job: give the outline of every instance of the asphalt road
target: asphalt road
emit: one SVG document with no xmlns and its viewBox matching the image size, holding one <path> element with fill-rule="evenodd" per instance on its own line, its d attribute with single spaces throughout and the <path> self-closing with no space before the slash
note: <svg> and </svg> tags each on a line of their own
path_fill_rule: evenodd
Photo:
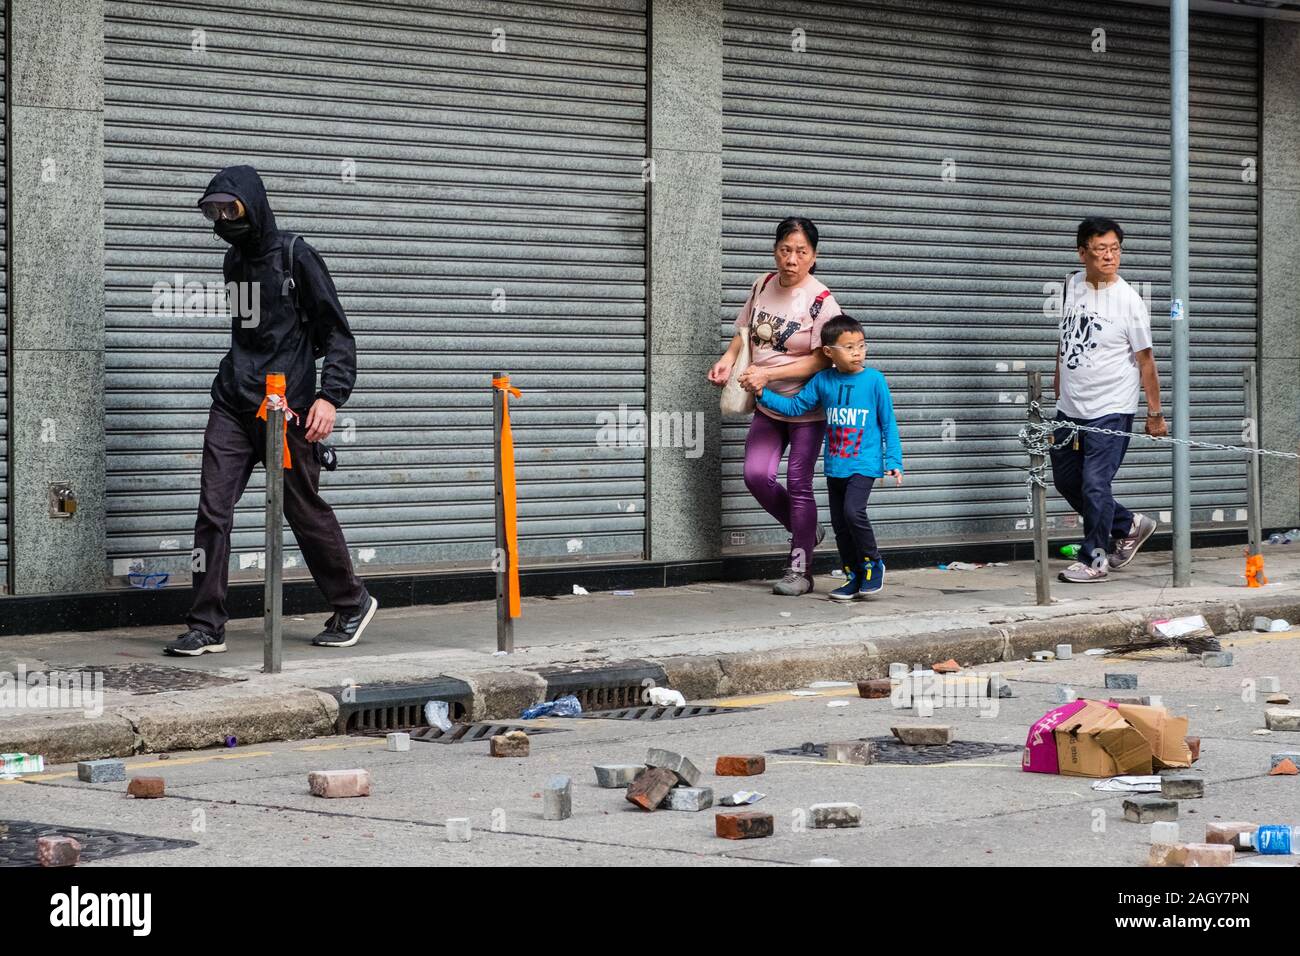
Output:
<svg viewBox="0 0 1300 956">
<path fill-rule="evenodd" d="M 168 795 L 159 801 L 128 798 L 125 783 L 94 785 L 78 782 L 74 767 L 52 767 L 39 777 L 0 783 L 0 822 L 25 821 L 63 827 L 98 828 L 196 844 L 88 862 L 98 866 L 309 865 L 804 865 L 823 857 L 848 865 L 998 866 L 1138 866 L 1145 861 L 1150 827 L 1123 821 L 1122 795 L 1094 792 L 1088 779 L 1023 773 L 1018 751 L 932 765 L 835 765 L 815 758 L 768 756 L 766 773 L 750 778 L 714 777 L 714 761 L 722 754 L 757 753 L 807 743 L 889 735 L 893 723 L 915 719 L 886 700 L 860 700 L 852 688 L 826 688 L 813 697 L 778 694 L 728 700 L 757 710 L 665 722 L 574 720 L 544 722 L 564 732 L 534 735 L 528 759 L 492 759 L 486 742 L 449 745 L 415 742 L 408 753 L 387 753 L 383 738 L 335 738 L 129 759 L 128 774 L 164 776 Z M 1201 758 L 1193 770 L 1206 778 L 1205 798 L 1180 802 L 1181 839 L 1200 842 L 1207 821 L 1226 820 L 1300 824 L 1300 777 L 1266 777 L 1271 752 L 1300 749 L 1300 733 L 1253 734 L 1264 725 L 1265 695 L 1250 699 L 1243 681 L 1274 674 L 1300 700 L 1300 634 L 1230 635 L 1220 639 L 1237 657 L 1233 668 L 1207 669 L 1194 660 L 1085 657 L 1045 664 L 1000 664 L 1015 694 L 990 718 L 969 707 L 936 711 L 931 721 L 955 724 L 958 740 L 1023 745 L 1029 725 L 1053 706 L 1054 685 L 1068 682 L 1080 696 L 1101 697 L 1105 671 L 1137 672 L 1139 694 L 1159 694 L 1173 713 L 1191 717 L 1190 733 L 1203 738 Z M 640 763 L 650 746 L 671 749 L 693 759 L 716 796 L 746 788 L 767 794 L 755 807 L 774 815 L 776 832 L 772 838 L 740 842 L 716 838 L 713 811 L 645 813 L 625 801 L 622 791 L 597 788 L 592 766 L 597 763 Z M 358 767 L 372 771 L 374 791 L 369 798 L 326 800 L 308 794 L 308 771 Z M 821 831 L 802 826 L 813 803 L 848 801 L 863 807 L 863 827 Z M 554 773 L 572 777 L 572 819 L 542 820 L 541 789 Z M 470 843 L 448 843 L 445 820 L 468 816 L 474 829 Z M 1239 866 L 1284 865 L 1300 859 L 1239 854 Z"/>
</svg>

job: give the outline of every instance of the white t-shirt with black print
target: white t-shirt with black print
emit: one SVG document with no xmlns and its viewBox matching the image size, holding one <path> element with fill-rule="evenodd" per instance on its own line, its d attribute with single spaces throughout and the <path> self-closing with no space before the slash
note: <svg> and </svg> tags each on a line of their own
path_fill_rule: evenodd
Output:
<svg viewBox="0 0 1300 956">
<path fill-rule="evenodd" d="M 1152 347 L 1149 313 L 1141 297 L 1122 277 L 1100 289 L 1091 287 L 1081 271 L 1071 276 L 1066 285 L 1060 328 L 1059 362 L 1060 366 L 1056 408 L 1067 416 L 1088 420 L 1114 414 L 1135 414 L 1139 404 L 1141 381 L 1135 353 Z"/>
</svg>

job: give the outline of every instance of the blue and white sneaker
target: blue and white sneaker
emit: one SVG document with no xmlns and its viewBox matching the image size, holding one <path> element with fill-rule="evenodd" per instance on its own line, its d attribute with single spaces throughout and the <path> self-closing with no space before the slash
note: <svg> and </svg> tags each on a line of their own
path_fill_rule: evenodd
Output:
<svg viewBox="0 0 1300 956">
<path fill-rule="evenodd" d="M 853 601 L 859 594 L 860 575 L 845 566 L 844 571 L 846 578 L 846 584 L 829 592 L 829 599 L 837 601 Z"/>
<path fill-rule="evenodd" d="M 859 580 L 859 588 L 857 592 L 857 597 L 864 597 L 877 594 L 883 590 L 885 573 L 885 566 L 882 558 L 874 560 L 867 560 L 863 564 Z"/>
</svg>

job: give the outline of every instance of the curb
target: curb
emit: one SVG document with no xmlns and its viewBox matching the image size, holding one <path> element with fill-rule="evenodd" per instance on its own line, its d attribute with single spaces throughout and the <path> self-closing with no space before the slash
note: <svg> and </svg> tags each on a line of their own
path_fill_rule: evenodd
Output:
<svg viewBox="0 0 1300 956">
<path fill-rule="evenodd" d="M 845 635 L 842 623 L 800 628 L 801 642 L 828 641 L 824 645 L 716 655 L 681 655 L 657 659 L 594 663 L 586 668 L 549 667 L 489 670 L 445 675 L 436 682 L 463 703 L 467 721 L 517 720 L 525 707 L 576 692 L 587 711 L 608 706 L 611 692 L 638 704 L 648 676 L 657 685 L 676 689 L 691 701 L 784 690 L 820 680 L 854 681 L 887 676 L 890 661 L 926 666 L 952 657 L 966 668 L 1027 658 L 1033 651 L 1071 642 L 1075 651 L 1147 643 L 1146 626 L 1150 620 L 1202 614 L 1217 634 L 1246 630 L 1256 615 L 1300 621 L 1300 595 L 1252 596 L 1235 601 L 1153 606 L 1092 615 L 1078 615 L 878 639 L 828 643 Z M 135 754 L 221 747 L 231 734 L 243 745 L 337 734 L 341 710 L 339 696 L 318 689 L 294 688 L 274 692 L 238 687 L 189 692 L 111 708 L 95 721 L 62 713 L 0 720 L 0 751 L 42 754 L 50 765 Z"/>
</svg>

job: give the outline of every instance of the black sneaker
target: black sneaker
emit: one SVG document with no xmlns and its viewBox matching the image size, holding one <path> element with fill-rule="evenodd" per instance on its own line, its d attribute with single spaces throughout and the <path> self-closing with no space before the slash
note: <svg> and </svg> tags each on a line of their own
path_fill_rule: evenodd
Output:
<svg viewBox="0 0 1300 956">
<path fill-rule="evenodd" d="M 327 623 L 325 630 L 313 640 L 312 645 L 326 647 L 348 647 L 356 644 L 362 633 L 373 617 L 378 607 L 378 601 L 368 594 L 359 607 L 353 610 L 344 612 L 336 612 Z"/>
<path fill-rule="evenodd" d="M 164 645 L 164 654 L 174 656 L 199 656 L 205 653 L 224 653 L 227 649 L 223 637 L 219 637 L 192 628 L 174 641 Z"/>
</svg>

